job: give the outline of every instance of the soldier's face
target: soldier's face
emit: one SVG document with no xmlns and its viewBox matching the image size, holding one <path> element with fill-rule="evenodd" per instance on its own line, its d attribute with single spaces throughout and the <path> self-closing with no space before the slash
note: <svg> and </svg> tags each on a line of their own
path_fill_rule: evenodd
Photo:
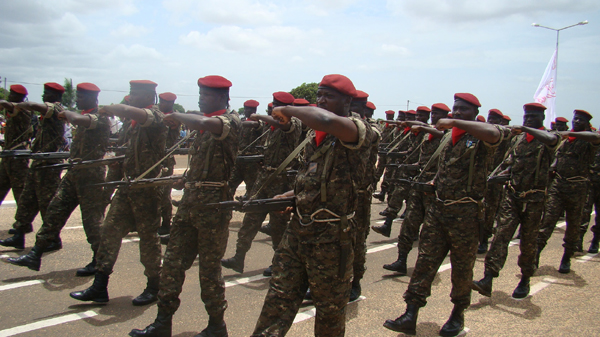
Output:
<svg viewBox="0 0 600 337">
<path fill-rule="evenodd" d="M 93 108 L 97 105 L 97 96 L 98 95 L 87 92 L 77 91 L 76 95 L 76 107 L 81 110 L 85 110 Z"/>
<path fill-rule="evenodd" d="M 430 113 L 425 111 L 417 111 L 416 120 L 422 122 L 422 123 L 426 123 L 428 122 Z"/>
<path fill-rule="evenodd" d="M 350 108 L 351 97 L 343 94 L 336 90 L 326 87 L 319 87 L 317 93 L 317 106 L 324 109 L 329 111 L 339 116 L 347 116 Z"/>
<path fill-rule="evenodd" d="M 580 114 L 575 114 L 572 121 L 572 126 L 574 131 L 584 131 L 589 125 L 589 119 L 586 117 Z"/>
<path fill-rule="evenodd" d="M 478 113 L 477 107 L 469 103 L 459 99 L 454 102 L 452 114 L 452 119 L 457 119 L 473 121 L 475 120 Z"/>
<path fill-rule="evenodd" d="M 398 114 L 398 116 L 397 120 L 400 121 L 405 121 L 407 120 L 406 115 L 407 114 Z"/>
<path fill-rule="evenodd" d="M 439 119 L 444 118 L 448 118 L 448 112 L 441 110 L 437 109 L 433 109 L 431 115 L 431 124 L 434 125 L 438 122 Z"/>
<path fill-rule="evenodd" d="M 408 114 L 408 112 L 405 116 L 405 120 L 408 121 L 415 121 L 416 119 L 416 114 Z"/>
<path fill-rule="evenodd" d="M 154 91 L 142 90 L 144 89 L 130 88 L 130 94 L 129 105 L 134 107 L 141 108 L 145 108 L 150 105 L 154 103 L 155 95 Z"/>
<path fill-rule="evenodd" d="M 364 102 L 358 102 L 352 101 L 351 105 L 350 106 L 350 111 L 358 113 L 361 117 L 364 117 L 365 113 L 365 109 Z"/>
<path fill-rule="evenodd" d="M 203 114 L 211 113 L 223 109 L 224 107 L 223 103 L 226 98 L 224 97 L 224 93 L 217 90 L 213 90 L 209 88 L 201 86 L 199 90 L 199 101 L 198 105 L 200 110 Z"/>
<path fill-rule="evenodd" d="M 54 103 L 55 102 L 60 102 L 62 97 L 62 93 L 56 91 L 51 89 L 45 89 L 43 93 L 43 94 L 42 98 L 44 102 Z"/>
<path fill-rule="evenodd" d="M 525 113 L 523 117 L 523 124 L 524 126 L 533 128 L 538 129 L 542 127 L 545 116 L 544 113 L 538 112 L 531 112 L 525 111 Z"/>
<path fill-rule="evenodd" d="M 566 122 L 556 122 L 555 127 L 556 130 L 559 131 L 566 131 L 568 130 L 568 126 Z"/>
<path fill-rule="evenodd" d="M 394 115 L 392 114 L 386 114 L 386 120 L 392 120 L 394 119 Z"/>
<path fill-rule="evenodd" d="M 488 114 L 487 122 L 491 124 L 501 124 L 503 118 L 495 114 L 489 113 L 491 114 Z"/>
<path fill-rule="evenodd" d="M 159 105 L 158 103 L 159 109 L 160 111 L 164 113 L 168 113 L 173 111 L 174 101 L 168 101 L 161 99 L 159 99 Z"/>
<path fill-rule="evenodd" d="M 23 102 L 26 96 L 26 95 L 16 93 L 12 91 L 11 90 L 8 97 L 8 101 L 10 102 L 17 103 Z"/>
<path fill-rule="evenodd" d="M 251 115 L 256 113 L 257 109 L 256 107 L 248 107 L 244 106 L 244 114 L 247 118 Z"/>
</svg>

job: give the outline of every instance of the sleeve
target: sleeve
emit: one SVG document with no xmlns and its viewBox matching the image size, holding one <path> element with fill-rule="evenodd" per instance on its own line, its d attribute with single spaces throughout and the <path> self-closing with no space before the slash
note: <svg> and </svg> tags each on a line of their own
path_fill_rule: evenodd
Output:
<svg viewBox="0 0 600 337">
<path fill-rule="evenodd" d="M 153 110 L 149 109 L 143 109 L 146 113 L 147 115 L 147 121 L 139 126 L 145 128 L 152 126 L 153 124 L 157 119 Z"/>
<path fill-rule="evenodd" d="M 562 136 L 557 132 L 555 131 L 548 131 L 552 134 L 557 138 L 557 141 L 555 145 L 554 146 L 550 146 L 546 145 L 547 148 L 553 153 L 557 150 L 561 143 Z"/>
<path fill-rule="evenodd" d="M 366 139 L 370 139 L 373 132 L 371 128 L 367 128 L 363 121 L 354 117 L 348 117 L 357 126 L 358 134 L 358 140 L 355 144 L 350 143 L 346 143 L 340 140 L 340 143 L 347 148 L 352 150 L 356 150 L 362 147 Z"/>
<path fill-rule="evenodd" d="M 301 128 L 301 121 L 298 119 L 294 117 L 293 116 L 290 120 L 290 122 L 291 126 L 289 130 L 283 132 L 290 134 L 288 133 L 292 133 Z"/>
<path fill-rule="evenodd" d="M 45 103 L 45 104 L 47 107 L 48 108 L 46 113 L 42 117 L 47 119 L 50 118 L 63 110 L 63 108 L 60 104 L 56 103 Z"/>
<path fill-rule="evenodd" d="M 484 145 L 490 148 L 495 148 L 501 145 L 503 141 L 509 137 L 510 135 L 510 129 L 499 125 L 492 125 L 497 128 L 500 133 L 500 139 L 495 143 L 494 144 L 483 141 L 482 141 Z"/>
<path fill-rule="evenodd" d="M 91 114 L 87 115 L 90 117 L 90 126 L 86 129 L 91 130 L 95 129 L 98 127 L 98 123 L 99 119 L 97 115 Z"/>
<path fill-rule="evenodd" d="M 221 120 L 223 124 L 222 132 L 220 135 L 212 134 L 211 134 L 214 139 L 220 141 L 225 139 L 229 134 L 231 130 L 231 119 L 224 115 L 220 115 L 212 118 L 217 118 Z"/>
</svg>

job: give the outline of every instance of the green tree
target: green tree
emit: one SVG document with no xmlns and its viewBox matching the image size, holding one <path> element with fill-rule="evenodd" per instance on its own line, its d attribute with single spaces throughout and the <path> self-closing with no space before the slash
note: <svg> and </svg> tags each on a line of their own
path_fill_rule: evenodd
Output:
<svg viewBox="0 0 600 337">
<path fill-rule="evenodd" d="M 61 103 L 65 108 L 72 109 L 74 108 L 76 100 L 76 90 L 73 86 L 72 79 L 68 78 L 70 79 L 65 78 L 64 83 L 65 92 L 63 94 Z"/>
<path fill-rule="evenodd" d="M 239 107 L 241 108 L 237 109 L 237 113 L 241 116 L 245 115 L 244 114 L 244 107 Z"/>
<path fill-rule="evenodd" d="M 177 103 L 175 103 L 173 107 L 173 110 L 181 113 L 185 113 L 185 110 L 183 106 Z"/>
<path fill-rule="evenodd" d="M 5 88 L 0 88 L 0 100 L 7 100 L 9 95 L 9 91 L 4 89 Z"/>
<path fill-rule="evenodd" d="M 290 93 L 296 98 L 304 98 L 312 104 L 316 104 L 317 97 L 318 83 L 313 82 L 311 83 L 304 83 L 297 87 L 291 90 Z"/>
</svg>

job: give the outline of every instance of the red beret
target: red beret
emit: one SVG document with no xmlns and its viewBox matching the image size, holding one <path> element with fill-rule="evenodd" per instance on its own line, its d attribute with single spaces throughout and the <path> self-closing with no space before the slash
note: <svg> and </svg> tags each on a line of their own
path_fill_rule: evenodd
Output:
<svg viewBox="0 0 600 337">
<path fill-rule="evenodd" d="M 452 113 L 448 113 L 448 117 L 447 115 L 448 118 L 453 118 L 453 114 Z"/>
<path fill-rule="evenodd" d="M 293 104 L 295 106 L 307 106 L 311 103 L 305 99 L 301 98 L 296 98 L 298 99 L 294 99 Z"/>
<path fill-rule="evenodd" d="M 77 90 L 80 91 L 86 91 L 95 92 L 97 93 L 101 91 L 95 84 L 91 83 L 83 82 L 85 83 L 79 83 L 77 86 Z"/>
<path fill-rule="evenodd" d="M 489 112 L 489 114 L 494 114 L 499 116 L 501 117 L 505 115 L 498 109 L 490 109 Z"/>
<path fill-rule="evenodd" d="M 431 109 L 438 109 L 443 111 L 450 112 L 451 110 L 446 104 L 442 103 L 435 103 L 437 104 L 433 104 Z"/>
<path fill-rule="evenodd" d="M 231 87 L 232 83 L 224 77 L 216 75 L 210 75 L 203 77 L 199 78 L 197 82 L 198 86 L 202 86 L 217 89 L 226 89 Z"/>
<path fill-rule="evenodd" d="M 480 115 L 478 115 L 476 119 L 481 122 L 486 122 L 486 120 L 484 116 Z"/>
<path fill-rule="evenodd" d="M 165 101 L 170 101 L 174 102 L 177 98 L 177 97 L 174 93 L 168 92 L 163 93 L 159 94 L 159 98 Z"/>
<path fill-rule="evenodd" d="M 569 122 L 566 118 L 562 117 L 558 117 L 554 120 L 557 122 L 562 122 L 567 123 Z"/>
<path fill-rule="evenodd" d="M 394 115 L 395 113 L 396 112 L 392 110 L 388 110 L 384 112 L 386 113 L 384 114 Z"/>
<path fill-rule="evenodd" d="M 356 95 L 353 99 L 353 101 L 362 102 L 367 102 L 367 100 L 369 96 L 366 92 L 360 90 L 356 90 Z"/>
<path fill-rule="evenodd" d="M 63 86 L 57 83 L 53 82 L 49 82 L 44 84 L 44 88 L 54 90 L 63 93 L 65 92 L 65 90 Z"/>
<path fill-rule="evenodd" d="M 508 121 L 511 121 L 511 118 L 507 115 L 503 115 L 502 118 Z"/>
<path fill-rule="evenodd" d="M 366 107 L 373 110 L 376 110 L 376 106 L 371 102 L 369 100 L 366 104 Z M 393 113 L 395 112 L 391 111 L 393 115 Z"/>
<path fill-rule="evenodd" d="M 401 114 L 406 114 L 407 112 L 408 111 L 400 110 L 398 112 L 399 116 Z"/>
<path fill-rule="evenodd" d="M 431 109 L 429 107 L 425 106 L 419 106 L 417 109 L 417 111 L 420 111 L 431 112 Z"/>
<path fill-rule="evenodd" d="M 584 110 L 579 109 L 575 109 L 577 110 L 574 110 L 574 114 L 578 114 L 586 116 L 589 119 L 587 120 L 591 120 L 593 117 L 590 113 Z"/>
<path fill-rule="evenodd" d="M 28 93 L 26 89 L 23 85 L 17 84 L 15 84 L 10 86 L 10 91 L 12 91 L 18 94 L 25 95 L 29 94 Z"/>
<path fill-rule="evenodd" d="M 337 74 L 330 74 L 332 75 L 327 75 L 323 77 L 322 81 L 319 83 L 319 87 L 326 87 L 334 89 L 347 96 L 356 97 L 357 93 L 355 88 L 351 80 L 345 76 Z"/>
<path fill-rule="evenodd" d="M 287 92 L 279 91 L 281 92 L 277 92 L 273 93 L 273 98 L 278 101 L 285 104 L 291 104 L 293 103 L 295 98 L 294 97 L 293 95 Z"/>
<path fill-rule="evenodd" d="M 410 110 L 406 111 L 406 114 L 416 115 L 416 111 L 414 110 Z"/>
<path fill-rule="evenodd" d="M 537 111 L 542 112 L 546 110 L 546 107 L 543 105 L 539 103 L 528 103 L 523 106 L 524 111 Z"/>
<path fill-rule="evenodd" d="M 255 108 L 259 106 L 259 102 L 255 100 L 249 100 L 245 101 L 243 106 L 246 107 Z"/>
<path fill-rule="evenodd" d="M 555 125 L 557 123 L 553 121 L 552 120 L 551 125 Z"/>
<path fill-rule="evenodd" d="M 271 102 L 270 102 L 267 104 L 269 105 L 267 106 L 272 108 L 273 107 L 273 103 Z"/>
<path fill-rule="evenodd" d="M 158 84 L 152 81 L 146 80 L 134 80 L 130 81 L 130 87 L 135 87 L 139 89 L 145 90 L 149 90 L 154 91 L 155 89 Z"/>
<path fill-rule="evenodd" d="M 455 101 L 457 99 L 459 99 L 465 101 L 478 107 L 481 107 L 481 104 L 477 98 L 473 95 L 469 93 L 456 93 L 454 96 Z"/>
</svg>

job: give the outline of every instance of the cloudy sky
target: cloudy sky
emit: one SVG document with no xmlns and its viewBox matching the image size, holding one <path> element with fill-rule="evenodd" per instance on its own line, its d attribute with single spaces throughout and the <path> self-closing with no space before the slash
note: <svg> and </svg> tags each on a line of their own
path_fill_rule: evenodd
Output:
<svg viewBox="0 0 600 337">
<path fill-rule="evenodd" d="M 451 106 L 454 92 L 470 92 L 479 97 L 485 111 L 497 107 L 518 122 L 522 115 L 522 104 L 530 102 L 555 47 L 556 32 L 531 26 L 532 21 L 558 29 L 588 19 L 589 25 L 574 27 L 561 32 L 558 68 L 557 113 L 571 119 L 573 109 L 586 109 L 597 117 L 591 122 L 597 127 L 600 122 L 600 107 L 595 99 L 600 93 L 600 0 L 300 0 L 278 1 L 254 0 L 20 0 L 3 2 L 0 24 L 0 76 L 10 84 L 24 83 L 30 92 L 30 100 L 39 101 L 43 83 L 51 81 L 63 83 L 64 78 L 72 78 L 74 83 L 92 82 L 101 87 L 100 104 L 118 103 L 129 89 L 128 80 L 149 79 L 158 82 L 158 92 L 172 91 L 179 96 L 178 102 L 188 109 L 197 109 L 197 77 L 215 74 L 225 76 L 233 82 L 231 106 L 238 109 L 246 99 L 257 99 L 264 108 L 275 91 L 288 91 L 304 82 L 318 82 L 325 74 L 340 73 L 352 79 L 356 87 L 369 93 L 371 101 L 378 107 L 375 117 L 383 117 L 386 109 L 396 110 L 442 102 Z"/>
</svg>

